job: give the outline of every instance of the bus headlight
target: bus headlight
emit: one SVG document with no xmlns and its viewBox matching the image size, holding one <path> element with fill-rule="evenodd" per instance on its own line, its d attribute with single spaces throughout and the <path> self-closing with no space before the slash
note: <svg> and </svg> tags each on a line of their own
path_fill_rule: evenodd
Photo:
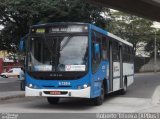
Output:
<svg viewBox="0 0 160 119">
<path fill-rule="evenodd" d="M 77 89 L 84 89 L 88 87 L 88 85 L 86 84 L 82 85 L 77 86 Z"/>
<path fill-rule="evenodd" d="M 36 89 L 38 87 L 36 85 L 30 84 L 28 86 L 29 88 L 33 88 Z"/>
<path fill-rule="evenodd" d="M 28 85 L 30 86 L 28 87 L 33 88 L 33 85 L 31 84 Z"/>
<path fill-rule="evenodd" d="M 77 89 L 82 89 L 82 86 L 77 86 Z"/>
<path fill-rule="evenodd" d="M 83 88 L 87 88 L 88 86 L 89 85 L 85 84 L 84 83 Z"/>
<path fill-rule="evenodd" d="M 35 89 L 37 89 L 37 86 L 35 85 L 32 87 Z"/>
</svg>

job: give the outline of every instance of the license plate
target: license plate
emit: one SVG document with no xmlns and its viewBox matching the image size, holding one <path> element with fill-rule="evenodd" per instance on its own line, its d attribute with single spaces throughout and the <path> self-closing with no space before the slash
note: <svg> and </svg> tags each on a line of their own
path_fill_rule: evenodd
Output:
<svg viewBox="0 0 160 119">
<path fill-rule="evenodd" d="M 51 91 L 50 94 L 53 95 L 61 95 L 61 92 L 59 91 Z"/>
</svg>

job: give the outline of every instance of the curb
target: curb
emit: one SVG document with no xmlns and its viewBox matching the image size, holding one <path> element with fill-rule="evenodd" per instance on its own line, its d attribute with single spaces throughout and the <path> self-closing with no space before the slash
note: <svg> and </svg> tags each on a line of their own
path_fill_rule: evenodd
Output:
<svg viewBox="0 0 160 119">
<path fill-rule="evenodd" d="M 152 104 L 155 105 L 160 104 L 160 85 L 158 86 L 157 86 L 152 96 Z"/>
<path fill-rule="evenodd" d="M 147 72 L 149 73 L 135 73 L 134 77 L 135 76 L 136 77 L 140 76 L 144 76 L 145 74 L 145 76 L 152 75 L 160 75 L 160 72 L 155 72 L 157 73 L 151 72 Z"/>
</svg>

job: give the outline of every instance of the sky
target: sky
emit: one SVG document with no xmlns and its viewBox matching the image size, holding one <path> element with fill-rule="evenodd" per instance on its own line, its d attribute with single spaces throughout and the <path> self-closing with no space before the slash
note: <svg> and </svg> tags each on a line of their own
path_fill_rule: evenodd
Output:
<svg viewBox="0 0 160 119">
<path fill-rule="evenodd" d="M 0 31 L 3 27 L 2 24 L 1 26 L 0 24 Z"/>
<path fill-rule="evenodd" d="M 160 22 L 154 22 L 154 23 L 153 27 L 158 28 L 160 28 Z"/>
</svg>

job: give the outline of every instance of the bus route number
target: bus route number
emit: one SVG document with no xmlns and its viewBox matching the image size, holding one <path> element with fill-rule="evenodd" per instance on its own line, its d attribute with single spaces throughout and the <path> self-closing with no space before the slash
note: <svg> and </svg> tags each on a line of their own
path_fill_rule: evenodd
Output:
<svg viewBox="0 0 160 119">
<path fill-rule="evenodd" d="M 59 85 L 64 86 L 69 86 L 70 84 L 70 82 L 59 82 Z"/>
</svg>

